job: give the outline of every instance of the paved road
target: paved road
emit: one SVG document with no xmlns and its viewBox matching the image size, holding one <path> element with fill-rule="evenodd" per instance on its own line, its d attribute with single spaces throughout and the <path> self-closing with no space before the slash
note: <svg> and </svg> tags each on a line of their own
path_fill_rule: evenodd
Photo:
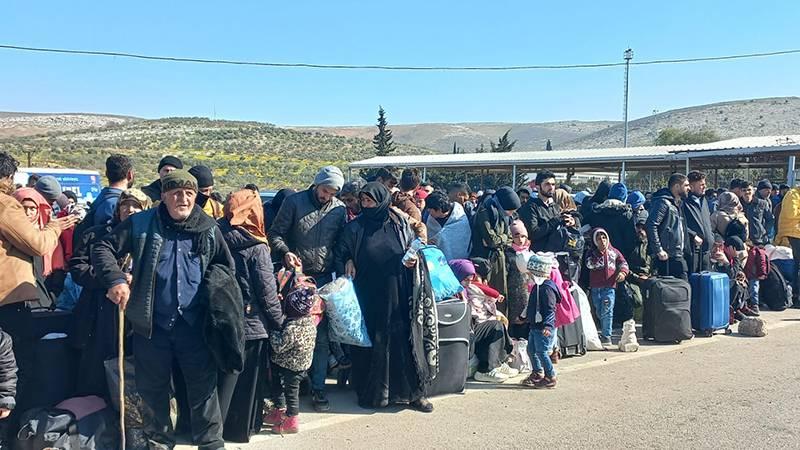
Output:
<svg viewBox="0 0 800 450">
<path fill-rule="evenodd" d="M 301 434 L 293 436 L 256 436 L 250 445 L 228 445 L 233 449 L 310 448 L 527 448 L 713 448 L 800 448 L 800 312 L 793 310 L 781 313 L 768 313 L 771 330 L 766 338 L 747 338 L 736 335 L 693 340 L 677 346 L 647 345 L 637 353 L 599 352 L 561 362 L 558 388 L 551 391 L 532 391 L 510 384 L 496 386 L 471 383 L 467 394 L 435 399 L 435 412 L 429 415 L 398 409 L 375 413 L 356 408 L 351 393 L 333 393 L 332 400 L 338 414 L 301 413 Z"/>
</svg>

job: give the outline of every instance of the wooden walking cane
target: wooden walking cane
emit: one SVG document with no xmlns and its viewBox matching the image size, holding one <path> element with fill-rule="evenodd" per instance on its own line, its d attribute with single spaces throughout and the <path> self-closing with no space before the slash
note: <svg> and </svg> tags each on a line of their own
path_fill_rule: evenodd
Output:
<svg viewBox="0 0 800 450">
<path fill-rule="evenodd" d="M 126 429 L 125 422 L 125 379 L 124 368 L 125 356 L 124 352 L 125 326 L 125 316 L 123 307 L 120 303 L 118 306 L 118 360 L 119 382 L 119 410 L 120 432 L 120 450 L 126 450 L 126 438 L 125 433 Z M 122 267 L 126 270 L 131 266 L 132 259 L 129 254 L 124 260 Z"/>
</svg>

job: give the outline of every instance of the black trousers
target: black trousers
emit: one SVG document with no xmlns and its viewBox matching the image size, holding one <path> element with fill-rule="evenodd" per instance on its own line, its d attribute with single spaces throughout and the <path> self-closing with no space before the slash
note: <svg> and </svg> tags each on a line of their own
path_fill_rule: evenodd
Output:
<svg viewBox="0 0 800 450">
<path fill-rule="evenodd" d="M 659 276 L 670 276 L 681 279 L 688 280 L 687 271 L 687 262 L 682 258 L 677 258 L 671 257 L 666 261 L 662 261 L 655 258 L 656 269 Z"/>
<path fill-rule="evenodd" d="M 193 443 L 203 450 L 215 450 L 225 448 L 222 436 L 222 421 L 217 392 L 217 367 L 209 350 L 204 341 L 202 326 L 192 327 L 182 319 L 178 319 L 173 329 L 167 331 L 155 326 L 151 340 L 137 334 L 134 337 L 134 352 L 137 389 L 146 407 L 146 413 L 144 418 L 145 432 L 148 439 L 171 448 L 176 444 L 169 414 L 169 401 L 173 360 L 177 360 L 182 372 L 186 387 L 190 411 Z"/>
<path fill-rule="evenodd" d="M 507 357 L 506 345 L 508 340 L 506 331 L 504 325 L 500 322 L 496 320 L 489 320 L 476 325 L 473 330 L 474 354 L 479 359 L 478 371 L 484 373 L 488 372 L 502 364 Z"/>
<path fill-rule="evenodd" d="M 295 416 L 299 415 L 299 391 L 300 383 L 304 376 L 305 371 L 294 371 L 272 364 L 272 397 L 273 404 L 277 408 L 286 408 L 286 416 Z"/>
<path fill-rule="evenodd" d="M 794 238 L 790 237 L 789 240 L 793 253 L 793 257 L 795 264 L 796 270 L 800 271 L 800 238 Z M 800 274 L 795 274 L 795 279 L 793 287 L 793 306 L 798 307 L 798 298 L 800 298 Z"/>
<path fill-rule="evenodd" d="M 228 402 L 227 414 L 224 415 L 224 428 L 223 435 L 226 441 L 245 443 L 249 441 L 250 436 L 259 432 L 262 426 L 263 416 L 264 380 L 267 376 L 268 364 L 268 357 L 267 348 L 270 342 L 266 339 L 246 341 L 245 346 L 245 357 L 243 371 L 238 375 L 236 384 Z M 220 397 L 223 398 L 223 392 L 220 392 Z"/>
</svg>

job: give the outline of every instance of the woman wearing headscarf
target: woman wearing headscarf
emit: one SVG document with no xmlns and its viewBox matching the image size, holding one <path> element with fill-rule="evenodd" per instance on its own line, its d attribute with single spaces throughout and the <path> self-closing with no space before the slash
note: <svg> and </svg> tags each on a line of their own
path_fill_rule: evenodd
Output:
<svg viewBox="0 0 800 450">
<path fill-rule="evenodd" d="M 247 188 L 230 194 L 224 209 L 224 218 L 219 221 L 221 231 L 234 259 L 237 281 L 244 302 L 245 344 L 245 355 L 244 370 L 237 376 L 220 376 L 220 403 L 225 423 L 224 428 L 224 439 L 235 442 L 248 442 L 251 435 L 260 431 L 263 393 L 261 380 L 265 378 L 268 358 L 266 341 L 271 331 L 281 329 L 285 318 L 277 293 L 277 289 L 269 247 L 264 229 L 264 208 L 257 193 Z"/>
<path fill-rule="evenodd" d="M 120 195 L 114 215 L 109 223 L 93 226 L 76 236 L 73 245 L 73 255 L 69 262 L 71 276 L 74 282 L 83 288 L 80 297 L 73 313 L 74 321 L 70 341 L 81 353 L 79 361 L 80 376 L 78 380 L 77 394 L 81 396 L 96 395 L 106 398 L 110 395 L 106 384 L 104 361 L 118 355 L 118 321 L 117 306 L 105 298 L 107 290 L 97 277 L 90 257 L 92 246 L 116 227 L 134 214 L 150 208 L 152 203 L 148 196 L 138 189 L 129 189 Z"/>
<path fill-rule="evenodd" d="M 22 206 L 28 218 L 34 227 L 38 230 L 42 230 L 50 221 L 52 217 L 52 207 L 47 201 L 36 189 L 26 187 L 15 190 L 12 195 Z M 34 264 L 35 270 L 43 277 L 47 277 L 53 270 L 53 263 L 55 258 L 63 268 L 63 251 L 59 245 L 52 252 L 47 254 L 41 258 L 34 258 Z M 61 255 L 56 255 L 57 251 Z"/>
<path fill-rule="evenodd" d="M 580 211 L 585 223 L 590 223 L 590 218 L 593 212 L 592 210 L 593 206 L 601 204 L 607 200 L 611 189 L 611 183 L 607 180 L 603 180 L 598 186 L 594 194 L 591 198 L 583 200 Z"/>
<path fill-rule="evenodd" d="M 719 196 L 717 209 L 711 216 L 711 220 L 712 230 L 724 238 L 729 238 L 728 229 L 730 224 L 735 221 L 740 222 L 743 227 L 744 231 L 738 234 L 742 241 L 746 242 L 748 238 L 748 221 L 744 213 L 738 196 L 732 192 L 725 192 Z"/>
<path fill-rule="evenodd" d="M 438 370 L 438 347 L 434 305 L 424 266 L 414 258 L 404 265 L 403 258 L 416 236 L 407 219 L 391 207 L 391 196 L 387 188 L 379 182 L 370 182 L 360 192 L 361 215 L 347 225 L 337 245 L 335 257 L 337 272 L 352 276 L 366 326 L 373 346 L 369 348 L 352 347 L 353 384 L 358 396 L 359 405 L 365 408 L 381 408 L 393 403 L 405 403 L 422 412 L 431 412 L 434 406 L 425 398 L 425 390 Z"/>
</svg>

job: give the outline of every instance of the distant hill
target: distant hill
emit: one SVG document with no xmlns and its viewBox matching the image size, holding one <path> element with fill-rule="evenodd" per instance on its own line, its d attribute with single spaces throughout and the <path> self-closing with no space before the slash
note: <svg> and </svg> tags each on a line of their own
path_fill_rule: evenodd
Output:
<svg viewBox="0 0 800 450">
<path fill-rule="evenodd" d="M 485 149 L 489 149 L 489 142 L 496 142 L 499 137 L 509 130 L 511 139 L 518 141 L 514 150 L 523 151 L 545 150 L 546 140 L 550 139 L 553 147 L 561 147 L 563 143 L 612 127 L 620 122 L 608 121 L 587 122 L 577 121 L 563 121 L 544 123 L 470 123 L 436 124 L 390 125 L 395 142 L 433 149 L 442 153 L 452 152 L 454 142 L 464 152 L 472 152 L 483 144 Z M 372 139 L 376 132 L 376 126 L 349 126 L 347 127 L 294 127 L 293 129 L 340 136 Z"/>
<path fill-rule="evenodd" d="M 363 139 L 342 137 L 284 129 L 266 123 L 216 120 L 201 118 L 168 118 L 155 120 L 132 120 L 112 121 L 104 126 L 70 131 L 52 131 L 44 136 L 10 137 L 0 140 L 0 148 L 11 150 L 25 165 L 26 150 L 33 151 L 33 166 L 68 167 L 104 170 L 104 161 L 110 153 L 119 153 L 131 155 L 135 161 L 139 186 L 152 181 L 156 176 L 157 161 L 165 154 L 179 155 L 187 164 L 206 164 L 214 170 L 217 185 L 223 189 L 234 189 L 253 182 L 262 188 L 304 187 L 310 184 L 320 167 L 331 164 L 337 165 L 346 171 L 347 162 L 375 156 L 371 142 Z M 400 144 L 397 154 L 427 154 L 433 151 Z"/>
<path fill-rule="evenodd" d="M 0 138 L 32 136 L 52 132 L 65 132 L 84 129 L 99 128 L 109 125 L 117 125 L 139 120 L 138 118 L 124 116 L 76 113 L 65 113 L 61 114 L 55 113 L 34 113 L 0 112 Z"/>
<path fill-rule="evenodd" d="M 720 138 L 725 139 L 748 136 L 763 136 L 787 134 L 798 134 L 800 130 L 800 97 L 779 97 L 725 102 L 685 108 L 668 111 L 629 122 L 629 130 L 628 139 L 629 145 L 652 145 L 661 130 L 668 127 L 694 131 L 707 129 L 716 133 Z M 573 149 L 588 148 L 621 147 L 623 140 L 623 125 L 619 124 L 566 142 L 562 147 Z"/>
</svg>

